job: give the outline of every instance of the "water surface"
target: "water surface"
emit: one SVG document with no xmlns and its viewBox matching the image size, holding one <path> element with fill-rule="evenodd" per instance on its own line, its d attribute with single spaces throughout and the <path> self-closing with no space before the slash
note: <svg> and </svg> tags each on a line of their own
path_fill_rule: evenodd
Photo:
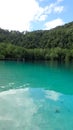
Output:
<svg viewBox="0 0 73 130">
<path fill-rule="evenodd" d="M 33 63 L 13 62 L 8 62 L 0 61 L 0 130 L 73 130 L 73 64 L 60 64 L 56 62 L 37 63 Z"/>
</svg>

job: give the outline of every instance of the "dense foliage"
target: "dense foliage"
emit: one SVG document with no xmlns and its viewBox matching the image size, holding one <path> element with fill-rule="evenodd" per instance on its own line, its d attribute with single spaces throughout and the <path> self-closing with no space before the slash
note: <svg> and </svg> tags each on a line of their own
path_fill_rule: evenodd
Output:
<svg viewBox="0 0 73 130">
<path fill-rule="evenodd" d="M 50 30 L 39 30 L 31 32 L 21 32 L 23 33 L 16 31 L 11 31 L 0 29 L 0 59 L 6 59 L 29 60 L 72 60 L 73 58 L 73 22 L 66 24 L 63 26 L 58 27 Z"/>
</svg>

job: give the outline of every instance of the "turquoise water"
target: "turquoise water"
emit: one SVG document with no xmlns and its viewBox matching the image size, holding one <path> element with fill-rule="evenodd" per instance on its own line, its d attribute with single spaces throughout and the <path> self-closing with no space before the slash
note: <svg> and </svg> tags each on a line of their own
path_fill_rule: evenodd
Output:
<svg viewBox="0 0 73 130">
<path fill-rule="evenodd" d="M 37 63 L 9 62 L 0 61 L 0 130 L 73 130 L 73 64 L 60 64 L 56 62 Z"/>
</svg>

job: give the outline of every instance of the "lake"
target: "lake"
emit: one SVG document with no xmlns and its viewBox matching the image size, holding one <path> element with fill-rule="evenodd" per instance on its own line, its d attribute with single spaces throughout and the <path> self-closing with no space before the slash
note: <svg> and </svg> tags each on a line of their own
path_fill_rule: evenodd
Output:
<svg viewBox="0 0 73 130">
<path fill-rule="evenodd" d="M 29 62 L 24 62 L 6 61 L 0 61 L 0 130 L 73 130 L 73 63 L 67 63 L 49 62 L 33 62 L 35 63 Z"/>
</svg>

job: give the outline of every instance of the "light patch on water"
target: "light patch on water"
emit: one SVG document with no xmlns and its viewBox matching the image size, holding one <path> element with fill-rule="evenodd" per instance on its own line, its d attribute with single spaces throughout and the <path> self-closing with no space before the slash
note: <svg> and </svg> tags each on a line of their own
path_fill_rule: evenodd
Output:
<svg viewBox="0 0 73 130">
<path fill-rule="evenodd" d="M 8 86 L 14 85 L 16 83 L 12 82 L 8 84 L 10 85 Z"/>
<path fill-rule="evenodd" d="M 10 83 L 9 83 L 6 85 L 4 85 L 0 86 L 0 87 L 2 90 L 7 89 L 13 87 L 13 85 L 16 83 L 12 82 Z"/>
<path fill-rule="evenodd" d="M 45 92 L 46 98 L 53 99 L 51 100 L 58 101 L 60 97 L 62 94 L 54 91 L 52 90 L 45 90 Z"/>
<path fill-rule="evenodd" d="M 1 120 L 6 121 L 12 121 L 12 119 L 10 117 L 0 116 L 0 122 Z"/>
<path fill-rule="evenodd" d="M 27 88 L 23 89 L 11 89 L 7 91 L 4 91 L 0 92 L 0 96 L 10 95 L 15 94 L 19 92 L 19 93 L 24 91 L 28 91 L 29 89 L 30 88 Z"/>
<path fill-rule="evenodd" d="M 31 84 L 27 83 L 22 86 L 25 87 L 26 87 L 30 85 Z"/>
<path fill-rule="evenodd" d="M 4 86 L 0 86 L 1 89 L 2 87 L 2 89 L 6 87 Z"/>
<path fill-rule="evenodd" d="M 28 83 L 26 83 L 26 85 L 31 85 Z"/>
<path fill-rule="evenodd" d="M 34 124 L 33 125 L 34 115 L 37 113 L 38 109 L 37 105 L 35 104 L 34 99 L 30 96 L 30 92 L 29 88 L 24 88 L 26 89 L 17 89 L 5 91 L 0 93 L 0 98 L 1 96 L 0 101 L 0 124 L 4 124 L 4 125 L 0 126 L 1 130 L 4 128 L 4 127 L 5 124 L 6 130 L 12 130 L 13 127 L 16 130 L 21 129 L 19 130 L 24 130 L 24 129 L 28 130 L 30 129 L 34 130 L 36 128 L 34 127 L 38 127 Z M 11 125 L 6 125 L 7 123 Z M 8 128 L 12 127 L 11 128 L 11 129 Z"/>
<path fill-rule="evenodd" d="M 66 96 L 56 92 L 48 90 L 40 89 L 36 89 L 32 90 L 32 88 L 20 88 L 18 89 L 14 89 L 6 91 L 0 93 L 0 130 L 36 130 L 69 130 L 68 127 L 69 124 L 70 126 L 70 130 L 72 130 L 71 127 L 73 124 L 71 121 L 73 120 L 73 115 L 72 117 L 73 110 L 72 99 L 70 104 L 66 99 Z M 61 100 L 58 102 L 52 102 L 53 99 L 55 101 L 58 101 L 60 97 L 64 99 L 64 102 L 60 102 Z M 70 107 L 68 110 L 68 103 Z M 63 125 L 63 126 L 61 125 L 62 123 Z M 52 99 L 52 100 L 48 100 L 51 99 Z M 68 125 L 67 123 L 68 121 Z"/>
<path fill-rule="evenodd" d="M 0 92 L 0 96 L 10 95 L 15 94 L 16 94 L 16 91 L 12 90 L 10 90 L 6 91 Z"/>
<path fill-rule="evenodd" d="M 21 88 L 27 87 L 31 84 L 28 83 L 24 84 L 18 87 Z"/>
</svg>

